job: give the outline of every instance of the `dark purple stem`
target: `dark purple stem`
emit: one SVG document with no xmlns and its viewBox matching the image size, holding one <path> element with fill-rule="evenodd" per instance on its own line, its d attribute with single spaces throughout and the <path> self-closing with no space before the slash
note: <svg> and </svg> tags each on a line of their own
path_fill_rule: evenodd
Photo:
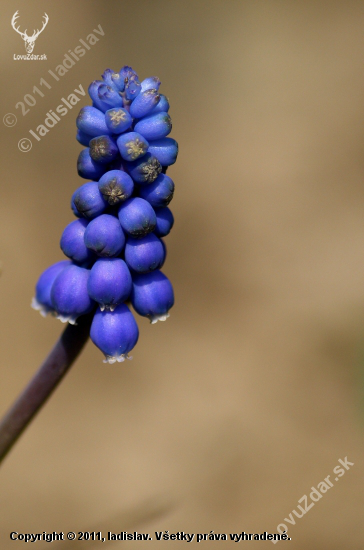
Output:
<svg viewBox="0 0 364 550">
<path fill-rule="evenodd" d="M 41 407 L 46 401 L 71 366 L 74 361 L 81 351 L 89 336 L 92 315 L 86 315 L 79 318 L 77 325 L 68 325 L 65 329 L 60 338 L 48 356 L 26 388 L 13 405 L 0 423 L 0 463 Z"/>
</svg>

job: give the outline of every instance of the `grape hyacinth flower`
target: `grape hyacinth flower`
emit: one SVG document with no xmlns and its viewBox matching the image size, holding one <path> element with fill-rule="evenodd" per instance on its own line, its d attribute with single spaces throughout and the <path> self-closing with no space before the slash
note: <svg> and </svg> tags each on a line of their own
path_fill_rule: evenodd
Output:
<svg viewBox="0 0 364 550">
<path fill-rule="evenodd" d="M 77 219 L 67 224 L 61 238 L 61 249 L 69 259 L 52 266 L 42 274 L 37 284 L 33 306 L 43 314 L 50 313 L 62 320 L 75 323 L 84 316 L 92 315 L 91 339 L 104 354 L 107 362 L 112 363 L 126 358 L 138 339 L 138 329 L 132 313 L 125 304 L 130 299 L 136 313 L 150 319 L 152 323 L 166 319 L 174 302 L 173 288 L 169 280 L 160 270 L 166 260 L 166 246 L 161 238 L 168 235 L 174 223 L 173 215 L 168 206 L 173 198 L 175 186 L 173 181 L 165 172 L 175 162 L 178 152 L 177 142 L 169 137 L 172 127 L 169 100 L 160 91 L 161 81 L 153 76 L 140 81 L 136 72 L 128 65 L 116 72 L 106 68 L 100 80 L 93 80 L 88 89 L 92 104 L 82 107 L 77 117 L 77 140 L 84 147 L 79 155 L 77 166 L 79 176 L 89 180 L 74 191 L 71 200 L 71 208 Z"/>
<path fill-rule="evenodd" d="M 106 68 L 100 80 L 94 80 L 87 89 L 92 103 L 83 107 L 77 117 L 77 140 L 83 147 L 77 161 L 78 175 L 88 181 L 74 190 L 71 200 L 71 208 L 76 220 L 67 222 L 60 241 L 60 248 L 68 258 L 52 265 L 41 274 L 36 285 L 32 306 L 44 316 L 50 314 L 68 324 L 61 337 L 30 383 L 0 424 L 0 462 L 4 457 L 21 433 L 69 369 L 89 337 L 105 356 L 104 362 L 111 364 L 132 358 L 128 355 L 138 341 L 138 325 L 129 307 L 130 303 L 138 315 L 149 318 L 152 324 L 166 320 L 174 303 L 173 288 L 168 278 L 159 270 L 165 262 L 166 248 L 161 238 L 168 235 L 173 225 L 173 216 L 168 206 L 173 198 L 174 182 L 165 172 L 176 160 L 178 152 L 177 142 L 169 136 L 172 127 L 167 96 L 160 93 L 161 81 L 153 76 L 140 80 L 137 73 L 129 66 L 124 66 L 117 72 Z"/>
</svg>

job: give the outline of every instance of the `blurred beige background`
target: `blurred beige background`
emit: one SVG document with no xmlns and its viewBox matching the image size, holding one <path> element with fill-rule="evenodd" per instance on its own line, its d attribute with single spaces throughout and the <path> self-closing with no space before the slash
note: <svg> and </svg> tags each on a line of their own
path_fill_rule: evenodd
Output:
<svg viewBox="0 0 364 550">
<path fill-rule="evenodd" d="M 72 220 L 69 203 L 72 192 L 83 182 L 76 173 L 76 160 L 81 147 L 75 140 L 75 118 L 80 108 L 88 103 L 86 97 L 69 113 L 28 153 L 19 152 L 17 142 L 44 121 L 46 113 L 81 84 L 85 88 L 106 69 L 131 65 L 142 78 L 157 74 L 172 105 L 173 136 L 181 144 L 178 162 L 168 171 L 178 188 L 171 206 L 177 223 L 166 243 L 170 252 L 164 270 L 173 282 L 177 302 L 168 321 L 154 326 L 139 317 L 140 339 L 129 364 L 105 366 L 100 353 L 91 343 L 6 460 L 0 471 L 0 549 L 9 550 L 20 545 L 9 540 L 9 532 L 75 531 L 152 532 L 154 540 L 141 548 L 171 547 L 155 540 L 154 531 L 201 533 L 275 532 L 279 523 L 287 524 L 291 550 L 362 550 L 363 489 L 364 325 L 364 170 L 363 45 L 364 5 L 361 1 L 215 0 L 66 1 L 58 2 L 11 0 L 1 5 L 2 115 L 15 112 L 19 122 L 12 128 L 1 127 L 2 170 L 0 212 L 0 324 L 1 367 L 0 414 L 6 410 L 39 365 L 64 327 L 56 319 L 44 319 L 29 307 L 37 277 L 50 264 L 63 258 L 58 244 L 64 226 Z M 354 465 L 294 527 L 283 521 L 306 495 L 346 456 Z M 48 26 L 36 41 L 34 54 L 47 53 L 47 61 L 13 61 L 13 54 L 25 54 L 24 44 L 9 23 L 17 9 L 21 30 L 38 28 L 45 10 L 49 16 Z M 48 75 L 99 23 L 106 34 L 57 82 Z M 30 93 L 38 100 L 24 117 L 14 105 Z M 54 550 L 77 548 L 79 543 L 53 543 Z M 84 548 L 117 547 L 93 542 Z M 139 548 L 140 543 L 124 542 L 124 548 Z M 231 547 L 233 542 L 215 542 L 218 548 Z M 32 92 L 35 85 L 43 91 L 44 99 Z M 39 87 L 43 77 L 53 88 Z"/>
</svg>

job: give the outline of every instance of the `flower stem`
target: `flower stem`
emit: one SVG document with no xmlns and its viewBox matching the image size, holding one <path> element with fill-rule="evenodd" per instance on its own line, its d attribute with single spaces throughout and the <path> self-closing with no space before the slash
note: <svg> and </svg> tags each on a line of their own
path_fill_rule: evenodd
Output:
<svg viewBox="0 0 364 550">
<path fill-rule="evenodd" d="M 22 393 L 9 410 L 0 423 L 0 463 L 41 407 L 46 401 L 76 359 L 88 339 L 92 318 L 91 314 L 80 317 L 77 325 L 68 325 L 46 359 Z"/>
</svg>

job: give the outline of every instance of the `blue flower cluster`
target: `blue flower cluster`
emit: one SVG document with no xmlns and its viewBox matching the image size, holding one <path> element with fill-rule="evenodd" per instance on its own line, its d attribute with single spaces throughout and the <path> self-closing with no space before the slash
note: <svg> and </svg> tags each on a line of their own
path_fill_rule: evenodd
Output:
<svg viewBox="0 0 364 550">
<path fill-rule="evenodd" d="M 138 76 L 131 67 L 125 66 L 117 73 L 108 68 L 102 76 L 102 80 L 92 82 L 88 89 L 93 105 L 82 108 L 77 118 L 77 140 L 86 147 L 80 153 L 77 164 L 79 176 L 88 180 L 75 191 L 71 200 L 71 207 L 77 219 L 68 224 L 61 237 L 60 247 L 69 260 L 63 260 L 46 269 L 38 280 L 32 306 L 45 316 L 50 313 L 62 321 L 74 324 L 79 316 L 94 312 L 90 335 L 93 342 L 104 354 L 108 363 L 124 361 L 138 340 L 138 326 L 127 304 L 131 304 L 138 314 L 149 318 L 152 323 L 166 320 L 174 303 L 173 289 L 169 280 L 160 270 L 166 258 L 166 247 L 162 239 L 171 231 L 174 220 L 168 205 L 173 198 L 174 182 L 166 173 L 168 167 L 176 161 L 178 150 L 177 142 L 168 136 L 172 127 L 167 96 L 159 93 L 160 80 L 153 76 L 140 82 Z"/>
</svg>

